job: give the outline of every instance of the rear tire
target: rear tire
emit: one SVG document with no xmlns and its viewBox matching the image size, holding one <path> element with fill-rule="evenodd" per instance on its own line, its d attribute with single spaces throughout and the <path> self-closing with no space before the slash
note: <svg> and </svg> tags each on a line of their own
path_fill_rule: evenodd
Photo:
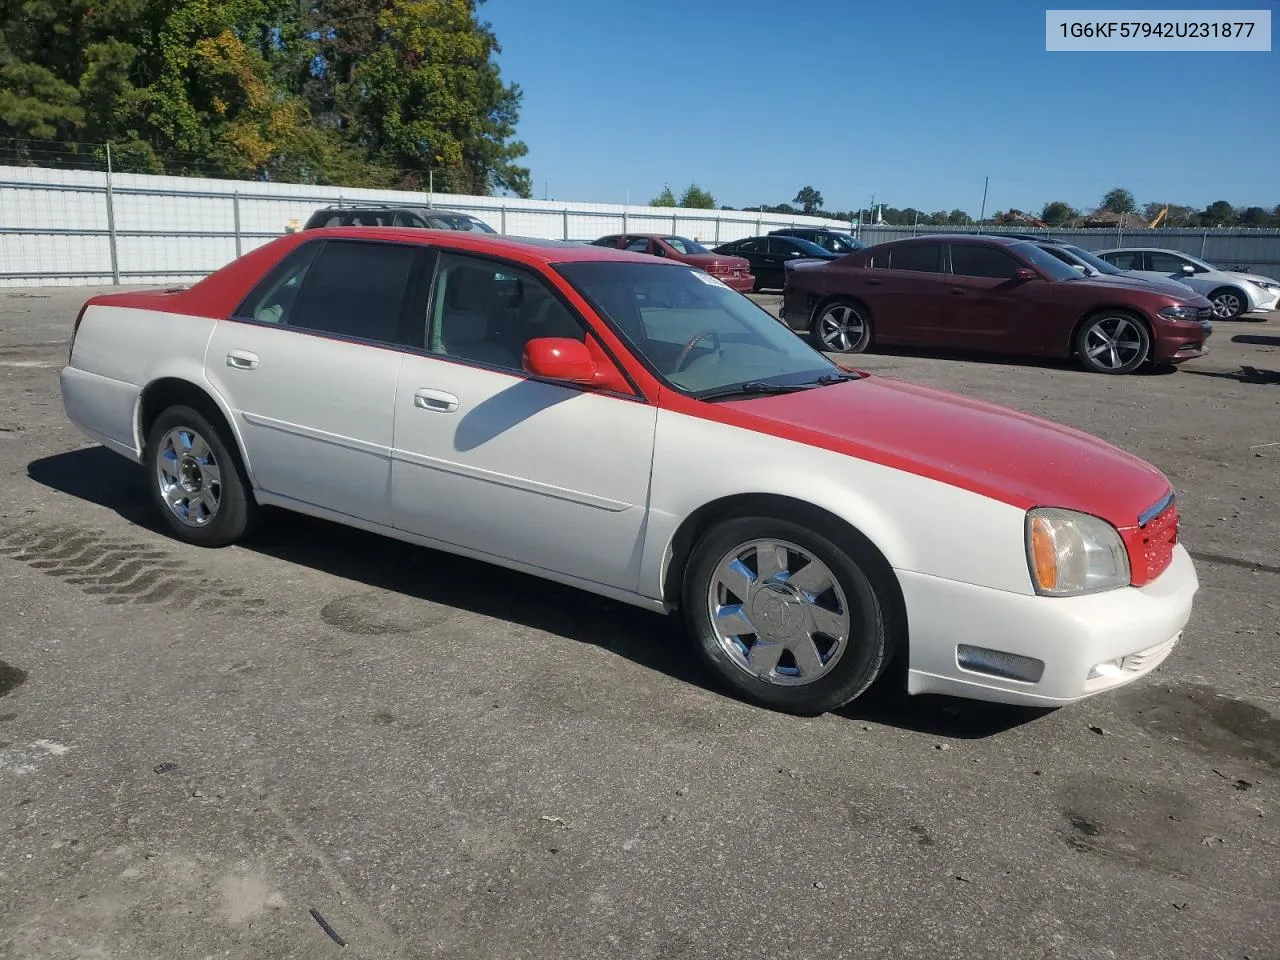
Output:
<svg viewBox="0 0 1280 960">
<path fill-rule="evenodd" d="M 188 406 L 178 405 L 163 410 L 153 423 L 148 433 L 144 458 L 150 495 L 170 531 L 176 538 L 198 546 L 218 547 L 238 541 L 250 530 L 258 518 L 258 509 L 234 442 L 224 437 L 205 415 Z"/>
<path fill-rule="evenodd" d="M 703 660 L 726 685 L 746 699 L 771 709 L 812 716 L 841 707 L 862 694 L 880 675 L 894 652 L 888 621 L 891 600 L 872 563 L 855 557 L 844 547 L 798 523 L 767 517 L 743 517 L 726 520 L 706 532 L 692 550 L 683 585 L 683 606 L 688 626 Z"/>
<path fill-rule="evenodd" d="M 821 305 L 814 313 L 810 333 L 810 342 L 820 351 L 840 354 L 865 352 L 872 340 L 872 328 L 870 316 L 865 307 L 848 299 L 837 299 Z"/>
</svg>

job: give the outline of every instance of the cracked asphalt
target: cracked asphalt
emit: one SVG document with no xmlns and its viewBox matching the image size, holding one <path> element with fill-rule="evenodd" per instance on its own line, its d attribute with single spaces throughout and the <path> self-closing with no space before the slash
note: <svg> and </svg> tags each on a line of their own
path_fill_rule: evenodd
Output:
<svg viewBox="0 0 1280 960">
<path fill-rule="evenodd" d="M 64 419 L 56 386 L 72 321 L 87 289 L 0 290 L 0 958 L 603 958 L 1280 958 L 1280 511 L 1280 320 L 1218 324 L 1209 355 L 1176 371 L 1110 379 L 1069 365 L 901 352 L 856 357 L 857 367 L 978 396 L 1081 427 L 1155 462 L 1175 482 L 1202 588 L 1184 640 L 1157 674 L 1125 689 L 1048 714 L 878 690 L 843 712 L 808 720 L 774 714 L 729 698 L 697 667 L 677 622 L 526 577 L 288 514 L 244 546 L 203 552 L 162 535 L 145 499 L 141 470 L 85 441 Z"/>
</svg>

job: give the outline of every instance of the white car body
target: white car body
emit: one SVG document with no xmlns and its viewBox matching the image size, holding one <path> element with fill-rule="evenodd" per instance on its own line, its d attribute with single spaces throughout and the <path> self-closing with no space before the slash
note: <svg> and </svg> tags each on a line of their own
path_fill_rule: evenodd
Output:
<svg viewBox="0 0 1280 960">
<path fill-rule="evenodd" d="M 670 580 L 689 544 L 681 542 L 700 511 L 745 497 L 797 502 L 858 530 L 882 554 L 900 589 L 909 622 L 908 690 L 1041 706 L 1060 706 L 1148 674 L 1168 655 L 1187 624 L 1198 582 L 1186 548 L 1175 542 L 1167 565 L 1150 582 L 1073 597 L 1038 596 L 1027 566 L 1027 507 L 1041 495 L 1019 466 L 1000 472 L 1026 446 L 1061 453 L 1061 469 L 1132 471 L 1133 492 L 1121 511 L 1134 522 L 1167 483 L 1154 469 L 1086 436 L 1012 412 L 875 377 L 831 387 L 822 407 L 802 393 L 712 405 L 651 385 L 633 356 L 622 362 L 641 388 L 630 398 L 411 349 L 397 349 L 191 310 L 196 288 L 173 310 L 163 294 L 94 299 L 83 310 L 60 385 L 67 416 L 89 437 L 135 462 L 144 461 L 148 398 L 168 389 L 198 390 L 227 422 L 256 500 L 433 548 L 502 565 L 652 610 L 669 612 L 679 604 Z M 1042 660 L 1043 676 L 1035 683 L 964 669 L 957 659 L 961 644 Z M 420 232 L 410 242 L 522 257 L 532 268 L 565 253 L 509 240 L 437 239 Z M 950 441 L 937 419 L 954 409 L 954 433 L 974 435 L 990 452 L 968 478 L 954 453 L 932 449 Z M 792 422 L 845 404 L 867 404 L 862 429 L 853 416 L 825 435 Z M 586 324 L 603 325 L 584 300 L 572 299 Z M 1091 486 L 1061 480 L 1062 501 Z M 876 430 L 869 427 L 897 410 L 901 420 Z"/>
<path fill-rule="evenodd" d="M 1188 286 L 1215 302 L 1215 318 L 1228 319 L 1227 315 L 1220 311 L 1220 305 L 1216 298 L 1224 291 L 1237 291 L 1244 308 L 1240 313 L 1274 311 L 1280 303 L 1280 281 L 1258 275 L 1221 270 L 1182 251 L 1159 248 L 1139 247 L 1124 247 L 1095 251 L 1095 255 L 1128 272 L 1149 279 L 1172 279 Z M 1143 256 L 1142 269 L 1133 269 L 1125 267 L 1135 255 Z"/>
</svg>

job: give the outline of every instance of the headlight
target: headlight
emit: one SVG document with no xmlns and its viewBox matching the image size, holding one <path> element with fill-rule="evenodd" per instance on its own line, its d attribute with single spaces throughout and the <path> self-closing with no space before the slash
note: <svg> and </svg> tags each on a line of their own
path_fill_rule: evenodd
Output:
<svg viewBox="0 0 1280 960">
<path fill-rule="evenodd" d="M 1190 306 L 1168 306 L 1159 310 L 1158 313 L 1161 317 L 1172 320 L 1187 320 L 1194 321 L 1198 320 L 1198 309 Z"/>
<path fill-rule="evenodd" d="M 1127 586 L 1130 581 L 1130 568 L 1124 544 L 1117 530 L 1107 522 L 1089 515 L 1056 508 L 1036 508 L 1027 513 L 1027 555 L 1033 583 L 1038 593 L 1049 596 L 1074 596 Z"/>
<path fill-rule="evenodd" d="M 1274 290 L 1280 288 L 1280 283 L 1275 282 L 1254 280 L 1253 283 L 1258 286 L 1268 290 Z"/>
</svg>

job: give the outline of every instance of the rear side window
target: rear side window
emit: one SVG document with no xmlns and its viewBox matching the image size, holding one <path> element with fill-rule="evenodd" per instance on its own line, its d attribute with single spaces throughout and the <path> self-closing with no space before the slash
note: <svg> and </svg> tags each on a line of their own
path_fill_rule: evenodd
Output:
<svg viewBox="0 0 1280 960">
<path fill-rule="evenodd" d="M 235 317 L 271 324 L 288 325 L 294 322 L 297 303 L 302 286 L 311 264 L 323 243 L 311 242 L 302 245 L 287 257 L 262 280 L 235 312 Z"/>
<path fill-rule="evenodd" d="M 287 321 L 288 325 L 324 333 L 390 343 L 398 342 L 401 312 L 406 288 L 416 252 L 414 247 L 396 244 L 329 241 L 324 245 L 307 271 L 300 296 Z"/>
<path fill-rule="evenodd" d="M 941 244 L 922 244 L 921 245 L 896 247 L 886 252 L 889 254 L 887 266 L 891 269 L 935 273 L 941 271 Z M 876 264 L 880 265 L 881 254 L 876 256 Z"/>
<path fill-rule="evenodd" d="M 1013 279 L 1021 264 L 1004 252 L 993 247 L 961 244 L 952 246 L 951 250 L 953 274 L 967 277 L 997 279 Z"/>
<path fill-rule="evenodd" d="M 1111 263 L 1119 269 L 1124 270 L 1142 270 L 1141 254 L 1136 252 L 1128 251 L 1109 253 L 1102 256 L 1103 259 Z"/>
</svg>

